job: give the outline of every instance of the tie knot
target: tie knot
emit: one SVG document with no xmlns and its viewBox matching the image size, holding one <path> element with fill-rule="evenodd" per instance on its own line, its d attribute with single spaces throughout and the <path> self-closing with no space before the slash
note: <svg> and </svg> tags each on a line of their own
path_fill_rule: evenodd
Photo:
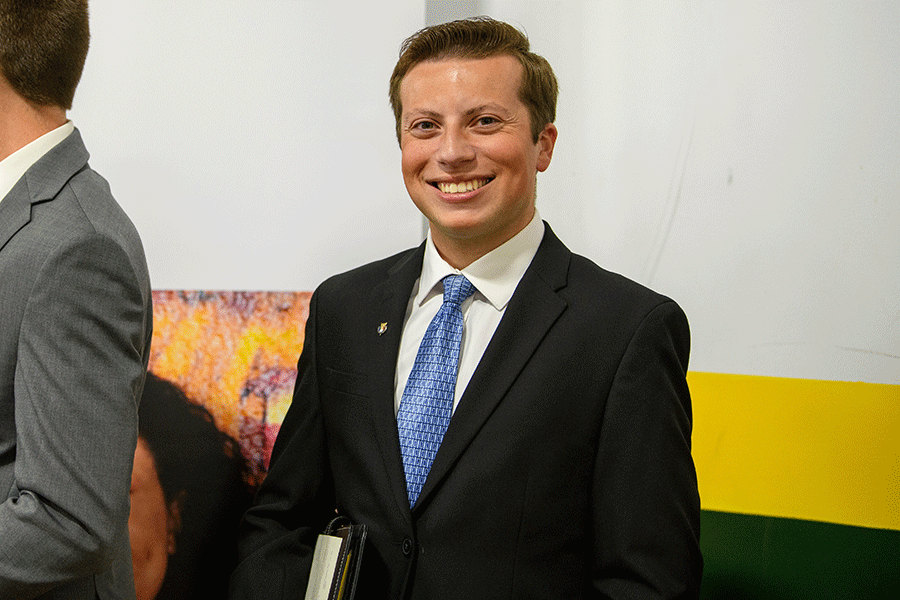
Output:
<svg viewBox="0 0 900 600">
<path fill-rule="evenodd" d="M 458 306 L 475 292 L 475 288 L 464 275 L 450 275 L 443 279 L 444 292 L 443 293 L 443 299 L 444 303 L 452 303 Z"/>
</svg>

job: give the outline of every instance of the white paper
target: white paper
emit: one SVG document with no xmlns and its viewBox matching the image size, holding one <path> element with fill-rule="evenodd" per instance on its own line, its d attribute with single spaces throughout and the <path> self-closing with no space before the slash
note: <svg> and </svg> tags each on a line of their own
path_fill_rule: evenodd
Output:
<svg viewBox="0 0 900 600">
<path fill-rule="evenodd" d="M 328 600 L 331 587 L 336 567 L 339 560 L 342 543 L 342 538 L 328 535 L 320 534 L 315 548 L 310 576 L 304 600 Z"/>
</svg>

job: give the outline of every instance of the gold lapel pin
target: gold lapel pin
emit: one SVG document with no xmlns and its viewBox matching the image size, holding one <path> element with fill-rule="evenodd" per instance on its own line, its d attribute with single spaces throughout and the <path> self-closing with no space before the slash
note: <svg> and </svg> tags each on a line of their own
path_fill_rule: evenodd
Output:
<svg viewBox="0 0 900 600">
<path fill-rule="evenodd" d="M 382 322 L 378 327 L 377 331 L 379 336 L 380 336 L 386 332 L 388 326 L 387 322 Z"/>
</svg>

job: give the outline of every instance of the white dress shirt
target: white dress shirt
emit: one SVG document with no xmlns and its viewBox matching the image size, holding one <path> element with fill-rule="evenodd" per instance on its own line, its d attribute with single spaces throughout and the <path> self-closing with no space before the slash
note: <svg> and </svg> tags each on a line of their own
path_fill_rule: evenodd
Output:
<svg viewBox="0 0 900 600">
<path fill-rule="evenodd" d="M 7 195 L 30 167 L 66 137 L 74 131 L 74 125 L 70 120 L 66 123 L 36 139 L 4 159 L 0 163 L 0 202 Z"/>
<path fill-rule="evenodd" d="M 443 285 L 441 281 L 447 275 L 462 274 L 475 286 L 476 292 L 461 305 L 464 326 L 453 408 L 454 412 L 461 397 L 498 325 L 517 286 L 536 253 L 544 234 L 544 225 L 536 209 L 533 219 L 525 228 L 505 243 L 461 270 L 455 269 L 441 258 L 429 234 L 427 239 L 421 274 L 413 288 L 407 310 L 399 351 L 395 383 L 395 413 L 399 410 L 400 402 L 420 344 L 429 325 L 443 303 Z"/>
</svg>

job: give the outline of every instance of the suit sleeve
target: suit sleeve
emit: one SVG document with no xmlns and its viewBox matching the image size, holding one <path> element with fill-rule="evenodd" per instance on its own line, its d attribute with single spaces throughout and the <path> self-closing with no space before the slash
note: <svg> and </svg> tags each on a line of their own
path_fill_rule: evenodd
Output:
<svg viewBox="0 0 900 600">
<path fill-rule="evenodd" d="M 598 597 L 613 599 L 685 599 L 698 597 L 702 565 L 699 543 L 700 505 L 695 471 L 691 453 L 692 412 L 689 392 L 685 378 L 690 345 L 688 324 L 682 310 L 669 300 L 653 309 L 638 326 L 620 362 L 606 406 L 596 460 L 593 493 L 594 546 L 595 568 L 593 581 Z"/>
<path fill-rule="evenodd" d="M 291 405 L 277 437 L 267 475 L 258 492 L 254 504 L 244 516 L 239 541 L 239 563 L 231 578 L 229 597 L 235 600 L 290 598 L 302 596 L 306 588 L 315 543 L 318 535 L 334 515 L 334 487 L 330 470 L 322 415 L 316 363 L 317 309 L 320 292 L 316 291 L 311 300 L 303 347 L 298 363 L 298 376 Z"/>
<path fill-rule="evenodd" d="M 0 598 L 33 598 L 60 584 L 109 569 L 114 550 L 126 544 L 131 472 L 137 435 L 137 405 L 143 384 L 151 325 L 148 307 L 149 283 L 140 280 L 124 249 L 111 238 L 93 233 L 71 239 L 50 250 L 34 280 L 19 332 L 15 377 L 16 452 L 14 482 L 11 490 L 2 490 L 5 500 L 0 506 Z"/>
</svg>

